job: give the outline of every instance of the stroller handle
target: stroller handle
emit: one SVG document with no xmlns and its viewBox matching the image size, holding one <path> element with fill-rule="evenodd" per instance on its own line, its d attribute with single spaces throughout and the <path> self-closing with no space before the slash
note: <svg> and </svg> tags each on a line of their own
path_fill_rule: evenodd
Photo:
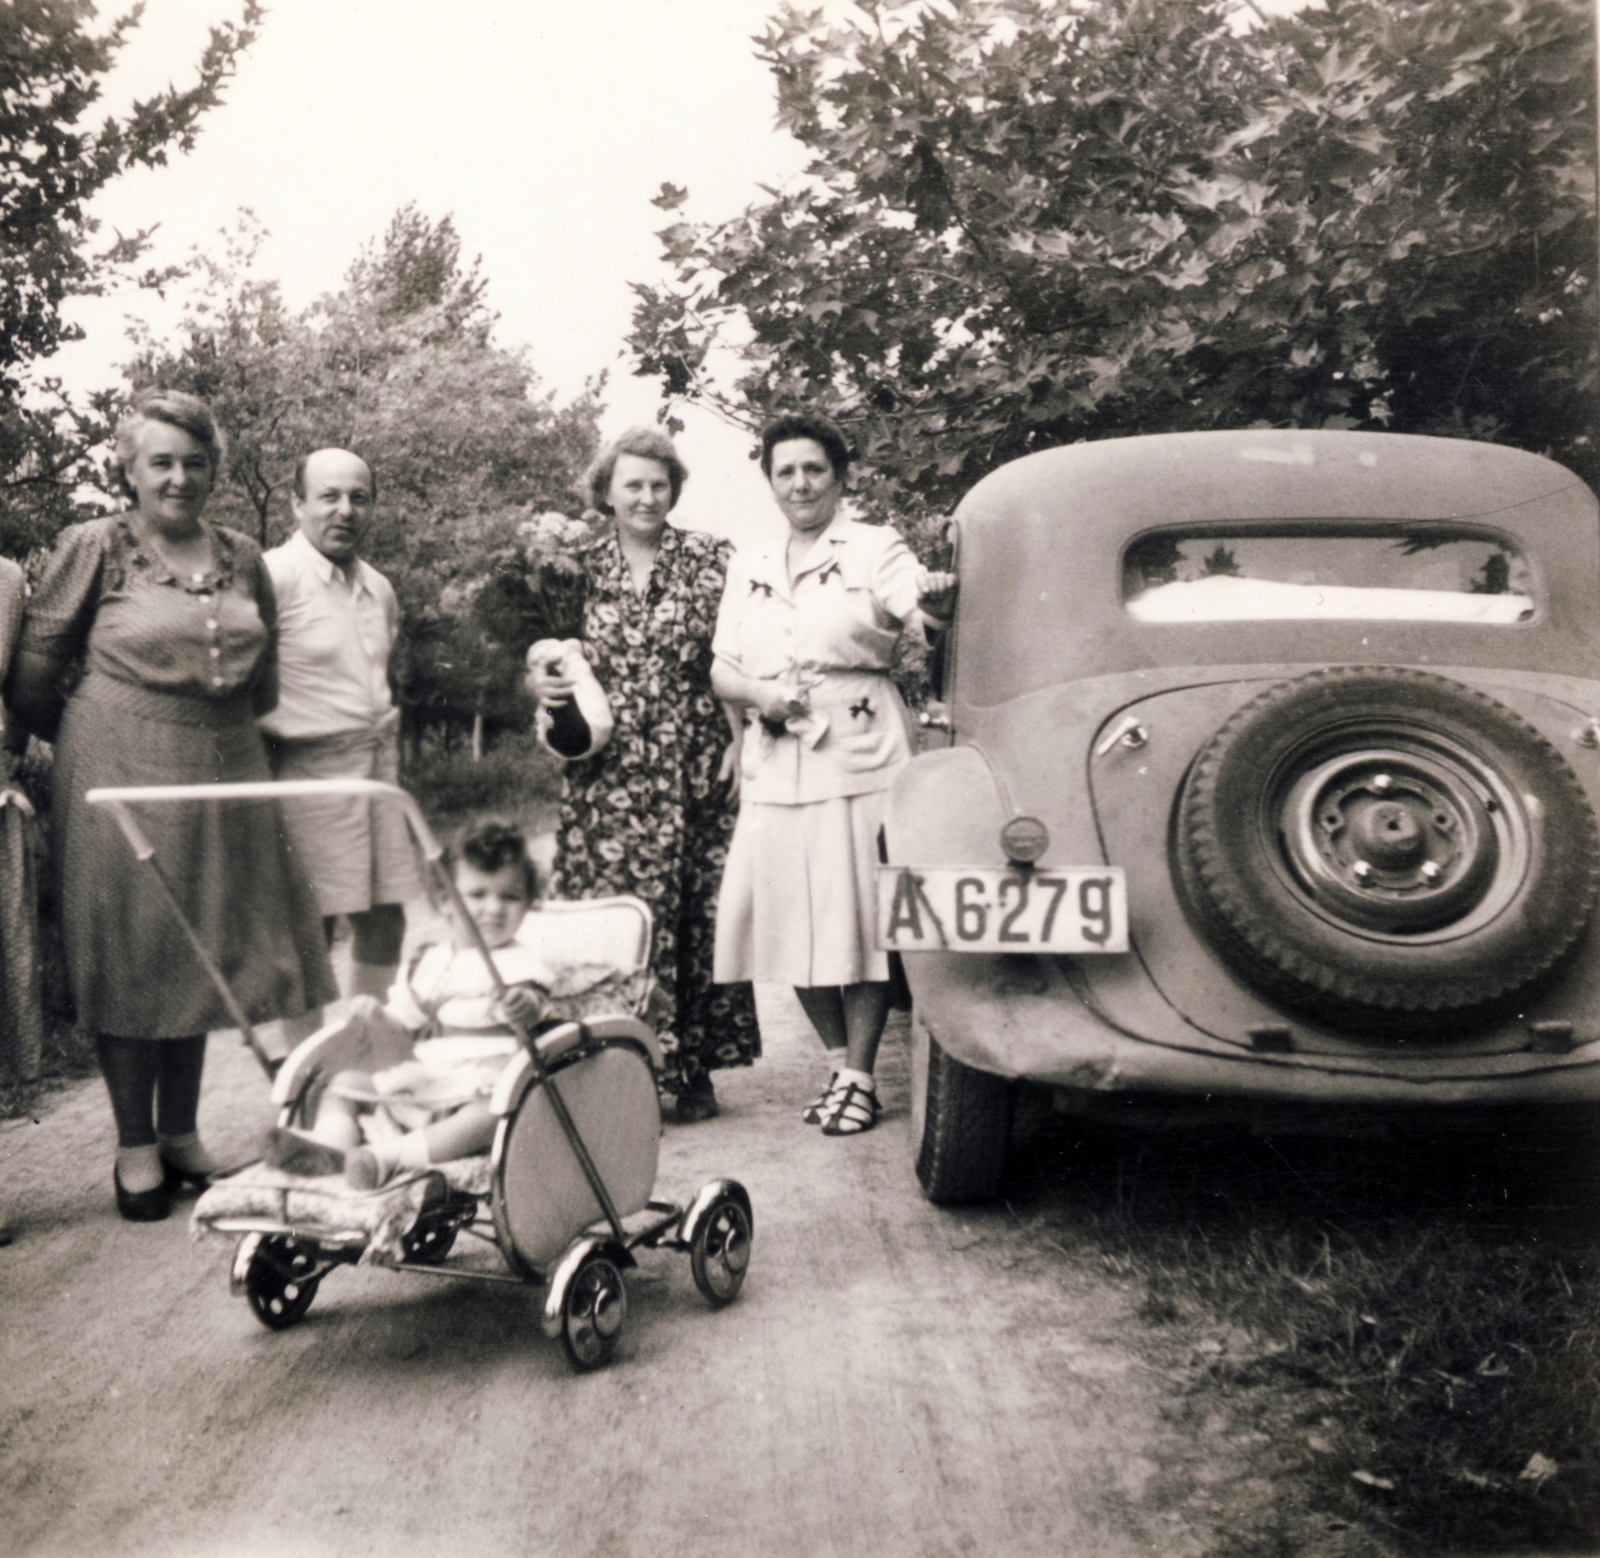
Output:
<svg viewBox="0 0 1600 1558">
<path fill-rule="evenodd" d="M 413 798 L 396 784 L 370 779 L 348 778 L 179 785 L 96 787 L 86 793 L 85 802 L 110 811 L 138 859 L 151 865 L 172 909 L 246 1040 L 271 1072 L 249 1020 L 194 926 L 187 919 L 161 868 L 153 846 L 128 807 L 133 804 L 167 804 L 199 801 L 274 800 L 292 797 L 361 796 L 399 803 L 419 848 L 442 882 L 459 924 L 480 952 L 496 996 L 503 1002 L 509 993 L 481 930 L 467 908 L 455 880 L 442 866 L 443 850 Z M 607 1187 L 525 1025 L 513 1018 L 509 1023 L 531 1059 L 532 1066 L 618 1242 L 627 1236 Z"/>
<path fill-rule="evenodd" d="M 355 778 L 337 778 L 179 785 L 100 787 L 90 789 L 85 796 L 86 803 L 109 809 L 139 861 L 152 860 L 155 850 L 129 808 L 130 803 L 153 804 L 235 800 L 270 800 L 298 797 L 333 796 L 365 796 L 399 803 L 419 848 L 430 863 L 439 862 L 443 851 L 414 799 L 398 785 L 378 780 Z"/>
</svg>

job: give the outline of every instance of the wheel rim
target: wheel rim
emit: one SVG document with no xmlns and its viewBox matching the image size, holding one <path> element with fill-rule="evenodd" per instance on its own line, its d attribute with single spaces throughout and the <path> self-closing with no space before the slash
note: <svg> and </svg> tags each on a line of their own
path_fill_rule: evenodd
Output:
<svg viewBox="0 0 1600 1558">
<path fill-rule="evenodd" d="M 575 1276 L 567 1299 L 565 1334 L 569 1350 L 575 1361 L 586 1367 L 602 1362 L 611 1353 L 626 1317 L 626 1294 L 620 1272 L 609 1260 L 594 1257 Z"/>
<path fill-rule="evenodd" d="M 435 1264 L 444 1260 L 452 1251 L 458 1231 L 454 1225 L 431 1228 L 404 1241 L 404 1258 L 406 1262 L 416 1264 Z"/>
<path fill-rule="evenodd" d="M 302 1316 L 313 1300 L 320 1278 L 310 1254 L 297 1247 L 275 1239 L 264 1241 L 252 1258 L 247 1287 L 250 1303 L 263 1322 L 275 1328 L 292 1324 Z"/>
<path fill-rule="evenodd" d="M 1526 878 L 1532 853 L 1531 825 L 1519 797 L 1496 769 L 1466 748 L 1439 736 L 1399 724 L 1357 723 L 1345 731 L 1320 731 L 1314 742 L 1288 755 L 1274 782 L 1264 787 L 1259 825 L 1277 839 L 1286 877 L 1313 911 L 1344 932 L 1379 941 L 1423 944 L 1463 937 L 1492 920 L 1509 905 Z"/>
<path fill-rule="evenodd" d="M 739 1292 L 749 1263 L 752 1243 L 752 1231 L 749 1217 L 740 1202 L 728 1200 L 716 1205 L 696 1234 L 693 1264 L 697 1282 L 705 1296 L 715 1303 L 727 1303 Z"/>
</svg>

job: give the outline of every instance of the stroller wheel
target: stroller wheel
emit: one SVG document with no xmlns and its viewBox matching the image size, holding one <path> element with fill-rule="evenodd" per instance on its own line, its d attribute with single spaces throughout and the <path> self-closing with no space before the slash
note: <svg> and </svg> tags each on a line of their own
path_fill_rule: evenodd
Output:
<svg viewBox="0 0 1600 1558">
<path fill-rule="evenodd" d="M 456 1224 L 417 1229 L 403 1239 L 404 1262 L 425 1265 L 441 1264 L 449 1255 L 455 1243 L 458 1231 Z"/>
<path fill-rule="evenodd" d="M 272 1330 L 285 1329 L 299 1322 L 311 1307 L 321 1279 L 311 1254 L 295 1241 L 280 1236 L 252 1234 L 246 1236 L 246 1242 L 257 1241 L 254 1249 L 248 1253 L 244 1281 L 245 1295 L 252 1311 L 261 1324 Z"/>
<path fill-rule="evenodd" d="M 732 1301 L 740 1291 L 749 1263 L 753 1233 L 749 1213 L 739 1200 L 730 1195 L 718 1200 L 696 1230 L 690 1252 L 693 1278 L 700 1292 L 712 1304 L 720 1307 Z"/>
<path fill-rule="evenodd" d="M 472 1221 L 476 1213 L 477 1201 L 471 1195 L 452 1193 L 437 1202 L 426 1202 L 415 1226 L 403 1239 L 404 1259 L 408 1263 L 433 1265 L 442 1263 L 451 1252 L 461 1228 Z"/>
<path fill-rule="evenodd" d="M 573 1278 L 567 1292 L 563 1311 L 561 1335 L 568 1356 L 577 1368 L 587 1370 L 603 1366 L 611 1357 L 626 1316 L 627 1298 L 621 1272 L 605 1255 L 596 1252 L 585 1259 Z"/>
</svg>

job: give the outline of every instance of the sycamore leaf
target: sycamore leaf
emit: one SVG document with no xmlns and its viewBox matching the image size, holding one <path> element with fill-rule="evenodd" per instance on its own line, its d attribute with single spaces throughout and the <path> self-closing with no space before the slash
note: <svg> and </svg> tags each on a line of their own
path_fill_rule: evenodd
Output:
<svg viewBox="0 0 1600 1558">
<path fill-rule="evenodd" d="M 888 0 L 814 15 L 787 9 L 759 44 L 779 83 L 779 106 L 810 159 L 802 179 L 766 190 L 748 211 L 674 236 L 676 314 L 638 299 L 630 343 L 637 363 L 669 389 L 691 342 L 744 342 L 731 387 L 694 379 L 729 418 L 748 424 L 778 407 L 808 402 L 841 416 L 867 452 L 857 493 L 919 533 L 991 468 L 1041 447 L 1139 429 L 1305 424 L 1478 434 L 1556 455 L 1589 480 L 1600 475 L 1595 264 L 1590 14 L 1577 0 L 1431 0 L 1413 7 L 1372 0 L 1300 8 L 1251 33 L 1232 31 L 1229 0 L 962 0 L 940 5 Z"/>
</svg>

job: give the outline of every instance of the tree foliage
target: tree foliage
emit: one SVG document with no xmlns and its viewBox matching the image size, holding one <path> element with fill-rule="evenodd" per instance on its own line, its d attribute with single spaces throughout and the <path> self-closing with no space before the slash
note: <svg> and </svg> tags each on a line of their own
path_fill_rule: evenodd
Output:
<svg viewBox="0 0 1600 1558">
<path fill-rule="evenodd" d="M 85 475 L 88 452 L 106 436 L 106 397 L 77 408 L 47 379 L 31 400 L 24 397 L 31 369 L 80 333 L 63 319 L 61 309 L 68 297 L 102 291 L 112 278 L 127 278 L 148 247 L 149 229 L 94 247 L 99 226 L 88 204 L 106 184 L 133 167 L 164 165 L 170 150 L 189 151 L 203 115 L 216 105 L 241 53 L 252 41 L 262 12 L 255 0 L 243 0 L 241 22 L 212 27 L 193 86 L 167 89 L 94 127 L 87 123 L 108 73 L 140 16 L 138 5 L 100 33 L 90 31 L 96 7 L 87 0 L 8 0 L 0 9 L 0 311 L 0 551 L 16 556 L 47 539 L 72 512 L 72 490 Z M 139 281 L 159 285 L 166 273 L 145 271 Z"/>
<path fill-rule="evenodd" d="M 321 446 L 348 446 L 369 460 L 378 484 L 377 514 L 363 553 L 394 582 L 405 619 L 396 667 L 402 705 L 413 733 L 427 725 L 449 731 L 478 717 L 513 724 L 527 714 L 518 694 L 525 625 L 514 609 L 518 585 L 554 534 L 540 517 L 573 503 L 576 479 L 597 446 L 598 385 L 561 407 L 540 386 L 526 353 L 497 347 L 481 271 L 461 261 L 460 242 L 449 216 L 435 223 L 408 205 L 350 267 L 344 288 L 297 314 L 286 307 L 276 282 L 257 277 L 253 265 L 263 234 L 247 212 L 217 257 L 196 256 L 199 283 L 174 341 L 142 337 L 128 380 L 185 388 L 208 399 L 230 439 L 227 478 L 212 500 L 212 515 L 274 545 L 289 533 L 291 473 L 299 456 Z"/>
<path fill-rule="evenodd" d="M 786 7 L 756 44 L 777 79 L 778 121 L 812 153 L 806 176 L 725 222 L 683 220 L 686 191 L 665 185 L 656 203 L 676 219 L 660 234 L 673 279 L 638 293 L 631 343 L 641 373 L 659 376 L 668 395 L 704 399 L 743 422 L 801 403 L 832 411 L 851 429 L 865 460 L 868 503 L 911 520 L 938 515 L 995 465 L 1044 446 L 1123 433 L 1254 425 L 1386 428 L 1497 439 L 1551 454 L 1595 478 L 1596 350 L 1592 8 L 1583 0 L 1337 0 L 1259 25 L 1240 26 L 1236 0 L 858 0 L 854 22 Z M 717 388 L 718 357 L 731 346 L 744 366 L 732 393 Z"/>
</svg>

